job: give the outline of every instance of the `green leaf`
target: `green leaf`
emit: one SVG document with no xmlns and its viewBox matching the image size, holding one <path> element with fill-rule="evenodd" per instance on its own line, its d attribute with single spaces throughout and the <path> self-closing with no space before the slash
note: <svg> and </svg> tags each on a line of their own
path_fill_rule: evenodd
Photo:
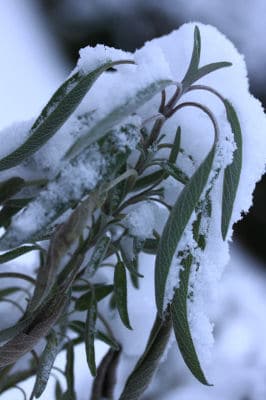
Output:
<svg viewBox="0 0 266 400">
<path fill-rule="evenodd" d="M 95 336 L 96 328 L 95 328 L 97 316 L 97 303 L 96 301 L 95 296 L 91 296 L 91 301 L 88 306 L 88 310 L 87 315 L 85 326 L 85 345 L 87 361 L 92 376 L 96 376 L 95 350 L 94 345 Z"/>
<path fill-rule="evenodd" d="M 119 345 L 115 340 L 105 333 L 99 330 L 97 330 L 96 335 L 96 339 L 97 339 L 103 342 L 115 350 L 119 351 L 120 350 L 120 346 Z"/>
<path fill-rule="evenodd" d="M 147 102 L 158 93 L 167 87 L 171 82 L 170 80 L 160 80 L 154 82 L 146 87 L 140 90 L 132 92 L 129 98 L 122 104 L 118 107 L 114 108 L 102 119 L 93 126 L 87 133 L 87 134 L 79 138 L 73 146 L 71 147 L 66 156 L 69 159 L 75 157 L 79 152 L 104 136 L 114 126 L 120 122 L 126 117 L 130 115 L 134 112 L 140 107 Z"/>
<path fill-rule="evenodd" d="M 182 81 L 183 93 L 191 86 L 191 84 L 208 74 L 222 68 L 227 67 L 233 65 L 229 62 L 218 62 L 209 64 L 199 68 L 200 55 L 201 51 L 201 40 L 199 28 L 196 25 L 194 32 L 194 43 L 191 61 L 189 67 L 185 76 Z"/>
<path fill-rule="evenodd" d="M 171 150 L 169 158 L 169 162 L 172 164 L 175 164 L 180 150 L 181 136 L 181 130 L 180 125 L 177 129 L 177 130 L 174 141 L 173 146 Z"/>
<path fill-rule="evenodd" d="M 115 62 L 108 62 L 101 65 L 96 69 L 86 74 L 76 73 L 60 86 L 43 110 L 38 118 L 33 125 L 30 131 L 29 138 L 18 148 L 7 156 L 0 160 L 0 171 L 14 167 L 33 154 L 43 146 L 58 130 L 74 111 L 97 79 L 103 72 L 115 65 L 121 63 L 133 63 L 132 61 L 122 60 Z"/>
<path fill-rule="evenodd" d="M 160 315 L 163 316 L 165 291 L 167 279 L 172 261 L 174 255 L 180 240 L 188 223 L 190 218 L 198 203 L 201 195 L 205 187 L 212 168 L 216 148 L 215 144 L 205 159 L 190 179 L 189 183 L 185 186 L 173 207 L 167 221 L 160 239 L 155 266 L 155 291 L 157 308 Z"/>
<path fill-rule="evenodd" d="M 16 292 L 21 290 L 21 288 L 19 287 L 8 287 L 10 288 L 1 289 L 0 292 L 0 300 L 3 297 L 5 297 Z"/>
<path fill-rule="evenodd" d="M 176 338 L 180 351 L 186 364 L 192 373 L 202 384 L 209 385 L 207 381 L 201 368 L 191 335 L 188 321 L 187 310 L 187 304 L 189 281 L 190 269 L 192 264 L 193 258 L 190 254 L 183 262 L 184 269 L 180 272 L 180 280 L 179 287 L 176 291 L 172 302 L 170 307 L 172 316 L 173 325 Z"/>
<path fill-rule="evenodd" d="M 8 262 L 21 256 L 29 252 L 36 250 L 40 250 L 40 247 L 38 246 L 22 246 L 12 250 L 0 255 L 0 264 L 2 264 Z"/>
<path fill-rule="evenodd" d="M 170 335 L 172 326 L 171 319 L 167 317 L 164 322 L 157 316 L 153 327 L 145 350 L 128 379 L 119 400 L 138 400 L 147 388 L 156 370 L 167 345 Z"/>
<path fill-rule="evenodd" d="M 174 164 L 168 161 L 169 160 L 164 160 L 162 161 L 158 161 L 154 162 L 154 164 L 158 164 L 167 174 L 171 176 L 178 181 L 184 184 L 185 185 L 188 183 L 189 179 L 189 177 L 181 170 Z"/>
<path fill-rule="evenodd" d="M 199 69 L 198 70 L 191 84 L 208 74 L 222 68 L 228 67 L 232 66 L 232 63 L 228 62 L 215 62 L 217 63 L 212 63 L 204 66 Z"/>
<path fill-rule="evenodd" d="M 96 271 L 100 266 L 104 259 L 109 248 L 111 241 L 110 237 L 106 236 L 102 236 L 95 246 L 94 250 L 90 259 L 86 267 L 86 270 L 90 277 L 93 276 Z"/>
<path fill-rule="evenodd" d="M 0 182 L 0 204 L 2 203 L 17 193 L 24 187 L 25 183 L 24 179 L 23 179 L 19 177 L 13 177 L 3 182 Z"/>
<path fill-rule="evenodd" d="M 118 310 L 121 319 L 124 324 L 127 328 L 131 330 L 132 329 L 130 324 L 127 307 L 127 285 L 126 270 L 124 264 L 120 261 L 116 264 L 115 268 L 114 277 L 114 290 L 116 306 Z"/>
<path fill-rule="evenodd" d="M 227 99 L 224 102 L 226 108 L 227 118 L 231 126 L 232 131 L 234 134 L 234 139 L 237 147 L 233 155 L 233 160 L 231 164 L 225 169 L 224 176 L 223 188 L 222 211 L 222 217 L 221 226 L 222 236 L 225 241 L 228 230 L 233 208 L 234 203 L 239 182 L 242 164 L 242 136 L 240 124 L 236 113 L 231 103 Z"/>
<path fill-rule="evenodd" d="M 193 81 L 193 78 L 198 70 L 199 62 L 200 62 L 201 48 L 201 39 L 199 27 L 195 26 L 194 33 L 194 41 L 192 55 L 191 59 L 190 64 L 186 73 L 185 77 L 184 77 L 182 82 L 183 86 L 189 86 L 190 82 Z"/>
<path fill-rule="evenodd" d="M 101 301 L 104 298 L 110 294 L 113 290 L 114 286 L 112 285 L 101 285 L 97 286 L 95 285 L 93 290 L 89 290 L 85 293 L 77 300 L 75 305 L 75 309 L 79 311 L 84 311 L 88 309 L 88 303 L 89 305 L 92 300 L 93 292 L 94 290 L 95 297 L 97 302 Z"/>
<path fill-rule="evenodd" d="M 74 349 L 73 342 L 69 341 L 67 345 L 67 359 L 65 373 L 67 384 L 67 392 L 66 392 L 71 400 L 76 400 L 76 395 L 74 387 Z"/>
<path fill-rule="evenodd" d="M 138 179 L 135 184 L 133 190 L 136 191 L 137 191 L 152 185 L 156 183 L 158 181 L 159 183 L 162 179 L 162 172 L 163 171 L 159 170 L 147 175 L 146 175 Z"/>
<path fill-rule="evenodd" d="M 59 350 L 59 346 L 58 339 L 56 334 L 53 330 L 47 340 L 46 346 L 41 356 L 39 366 L 37 371 L 35 384 L 33 390 L 33 394 L 37 399 L 41 396 L 45 389 L 47 385 L 52 368 L 57 355 Z"/>
</svg>

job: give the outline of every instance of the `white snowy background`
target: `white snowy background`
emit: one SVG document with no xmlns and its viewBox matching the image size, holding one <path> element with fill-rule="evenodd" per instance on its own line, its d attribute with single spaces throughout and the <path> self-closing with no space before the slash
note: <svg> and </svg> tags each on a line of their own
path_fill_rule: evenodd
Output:
<svg viewBox="0 0 266 400">
<path fill-rule="evenodd" d="M 221 283 L 219 301 L 214 312 L 216 322 L 214 351 L 212 369 L 212 379 L 215 386 L 211 388 L 202 387 L 187 371 L 180 356 L 173 346 L 166 361 L 161 365 L 153 384 L 143 399 L 188 400 L 264 400 L 266 396 L 266 349 L 264 343 L 266 328 L 266 277 L 255 261 L 242 249 L 235 247 L 231 249 L 231 259 Z M 37 114 L 53 92 L 69 72 L 69 67 L 52 37 L 47 31 L 37 10 L 29 0 L 1 0 L 0 5 L 0 49 L 1 53 L 0 74 L 0 129 L 16 121 L 25 120 Z M 76 350 L 76 388 L 79 400 L 88 399 L 91 379 L 86 365 L 83 347 L 79 346 Z M 14 389 L 2 395 L 1 399 L 8 400 L 19 398 L 20 394 Z M 28 257 L 24 257 L 19 264 L 23 270 L 30 270 L 32 261 Z M 53 399 L 53 377 L 42 399 Z M 246 28 L 242 36 L 239 31 L 239 40 L 248 43 L 248 23 L 244 24 Z M 102 344 L 97 346 L 97 357 L 99 361 L 106 349 Z M 21 385 L 28 393 L 33 384 L 33 378 Z M 62 366 L 64 362 L 64 353 L 58 357 L 56 365 Z M 255 68 L 249 59 L 251 54 L 247 51 L 248 62 L 254 74 Z M 1 317 L 8 309 L 1 307 Z M 147 317 L 143 314 L 143 323 L 147 323 Z M 203 2 L 197 2 L 199 11 Z M 244 9 L 242 15 L 250 15 Z M 201 19 L 195 14 L 191 18 Z M 257 11 L 264 11 L 263 5 Z M 259 42 L 260 36 L 256 33 Z"/>
</svg>

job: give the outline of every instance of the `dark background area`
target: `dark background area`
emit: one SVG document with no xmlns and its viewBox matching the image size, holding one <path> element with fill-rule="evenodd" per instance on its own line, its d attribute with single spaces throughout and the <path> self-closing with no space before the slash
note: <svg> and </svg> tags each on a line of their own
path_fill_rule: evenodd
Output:
<svg viewBox="0 0 266 400">
<path fill-rule="evenodd" d="M 133 51 L 137 48 L 142 46 L 145 41 L 168 33 L 185 22 L 194 19 L 216 25 L 234 41 L 235 33 L 232 29 L 235 21 L 229 21 L 230 17 L 235 18 L 234 10 L 226 10 L 227 20 L 219 20 L 218 16 L 208 13 L 201 9 L 199 17 L 194 13 L 190 13 L 182 8 L 183 1 L 176 2 L 180 9 L 176 8 L 173 14 L 167 5 L 163 6 L 164 1 L 158 6 L 159 2 L 155 1 L 125 1 L 126 5 L 122 2 L 113 1 L 108 2 L 88 0 L 40 0 L 39 6 L 43 16 L 53 36 L 65 53 L 71 65 L 74 65 L 77 59 L 79 49 L 89 44 L 93 46 L 100 42 L 109 46 L 121 48 L 125 50 Z M 235 239 L 242 243 L 254 255 L 266 264 L 266 246 L 265 242 L 266 222 L 266 210 L 265 206 L 266 194 L 266 175 L 258 184 L 254 194 L 254 204 L 249 213 L 240 222 L 235 225 Z M 253 69 L 250 80 L 251 92 L 266 105 L 266 85 L 261 84 L 264 77 L 257 78 L 256 73 Z M 240 41 L 236 44 L 245 54 L 245 49 Z M 240 29 L 236 22 L 235 30 Z M 256 0 L 254 4 L 256 8 Z"/>
</svg>

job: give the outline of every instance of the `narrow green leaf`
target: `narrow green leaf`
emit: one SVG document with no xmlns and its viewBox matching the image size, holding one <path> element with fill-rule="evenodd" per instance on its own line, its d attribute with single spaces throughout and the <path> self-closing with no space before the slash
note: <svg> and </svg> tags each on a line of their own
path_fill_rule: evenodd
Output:
<svg viewBox="0 0 266 400">
<path fill-rule="evenodd" d="M 166 80 L 160 80 L 154 82 L 146 87 L 138 91 L 134 91 L 131 95 L 125 102 L 125 103 L 111 110 L 108 115 L 107 115 L 92 127 L 87 133 L 87 134 L 79 138 L 73 146 L 71 147 L 66 156 L 69 160 L 74 157 L 82 150 L 105 135 L 111 128 L 123 120 L 125 117 L 130 115 L 134 112 L 158 93 L 167 87 L 172 81 Z"/>
<path fill-rule="evenodd" d="M 33 394 L 37 399 L 41 396 L 45 389 L 47 385 L 52 368 L 57 355 L 59 350 L 59 344 L 58 339 L 56 334 L 53 330 L 47 340 L 46 346 L 41 356 L 39 366 L 37 371 L 35 384 L 33 390 Z"/>
<path fill-rule="evenodd" d="M 218 62 L 210 64 L 204 66 L 199 69 L 198 70 L 191 84 L 208 74 L 222 68 L 228 67 L 232 66 L 232 63 L 228 62 Z"/>
<path fill-rule="evenodd" d="M 216 148 L 215 144 L 205 159 L 193 175 L 188 183 L 184 188 L 173 207 L 167 221 L 160 239 L 155 266 L 155 286 L 156 302 L 158 311 L 161 316 L 163 315 L 166 283 L 172 260 L 177 247 L 192 214 L 195 209 L 208 180 L 211 171 Z"/>
<path fill-rule="evenodd" d="M 76 395 L 74 387 L 74 346 L 72 341 L 69 341 L 67 345 L 67 359 L 65 373 L 67 385 L 67 392 L 66 392 L 71 400 L 76 400 Z"/>
<path fill-rule="evenodd" d="M 127 284 L 126 271 L 125 267 L 123 263 L 119 261 L 116 265 L 114 275 L 114 288 L 115 300 L 118 311 L 121 319 L 124 324 L 127 328 L 131 330 L 132 329 L 130 324 L 127 307 Z"/>
<path fill-rule="evenodd" d="M 170 318 L 166 318 L 164 322 L 157 316 L 148 341 L 145 351 L 137 363 L 133 371 L 129 376 L 119 400 L 138 400 L 147 388 L 158 366 L 160 360 L 165 350 L 170 336 L 172 325 Z"/>
<path fill-rule="evenodd" d="M 240 124 L 236 113 L 231 103 L 227 99 L 224 102 L 226 108 L 227 118 L 231 126 L 232 131 L 234 134 L 234 139 L 237 147 L 233 155 L 233 160 L 231 164 L 225 169 L 224 176 L 223 189 L 222 212 L 222 217 L 221 226 L 222 236 L 225 241 L 228 230 L 233 208 L 240 177 L 242 164 L 242 136 Z"/>
<path fill-rule="evenodd" d="M 85 327 L 85 323 L 81 321 L 77 320 L 73 320 L 75 321 L 71 321 L 69 325 L 69 328 L 79 335 L 84 335 Z"/>
<path fill-rule="evenodd" d="M 184 87 L 189 85 L 193 79 L 194 76 L 198 69 L 199 64 L 200 60 L 201 50 L 201 39 L 199 27 L 195 26 L 194 33 L 194 41 L 192 55 L 191 59 L 190 64 L 184 78 L 183 79 L 182 83 Z"/>
<path fill-rule="evenodd" d="M 13 177 L 3 182 L 0 182 L 0 204 L 2 203 L 17 193 L 23 188 L 25 183 L 24 179 L 23 179 L 19 177 Z"/>
<path fill-rule="evenodd" d="M 0 171 L 14 167 L 33 154 L 38 150 L 55 134 L 77 107 L 98 77 L 105 71 L 114 65 L 121 63 L 134 63 L 131 61 L 125 61 L 121 60 L 116 62 L 108 62 L 101 65 L 96 69 L 86 74 L 75 73 L 67 81 L 62 84 L 52 97 L 41 113 L 41 114 L 31 128 L 29 138 L 18 148 L 7 156 L 0 160 Z"/>
<path fill-rule="evenodd" d="M 161 170 L 159 170 L 147 175 L 146 175 L 142 177 L 137 180 L 133 189 L 135 191 L 137 191 L 152 185 L 156 183 L 158 180 L 158 182 L 162 180 L 162 175 L 163 175 Z"/>
<path fill-rule="evenodd" d="M 120 346 L 119 345 L 115 340 L 105 333 L 99 330 L 97 330 L 96 335 L 96 339 L 97 339 L 103 342 L 115 350 L 118 351 L 120 350 Z"/>
<path fill-rule="evenodd" d="M 97 303 L 96 301 L 95 296 L 91 296 L 91 301 L 88 306 L 88 310 L 87 315 L 85 326 L 85 345 L 87 361 L 92 376 L 96 376 L 95 350 L 94 345 L 95 336 L 96 328 L 95 328 L 97 316 Z"/>
<path fill-rule="evenodd" d="M 180 169 L 174 164 L 168 161 L 169 160 L 165 160 L 161 162 L 156 162 L 156 164 L 160 165 L 162 169 L 175 179 L 185 185 L 189 182 L 189 177 Z"/>
<path fill-rule="evenodd" d="M 188 321 L 187 310 L 187 304 L 189 281 L 190 270 L 192 263 L 193 257 L 190 255 L 184 260 L 183 265 L 184 269 L 180 273 L 180 280 L 179 287 L 176 291 L 172 302 L 170 307 L 172 316 L 173 325 L 176 338 L 180 351 L 186 364 L 192 373 L 202 384 L 209 385 L 205 377 L 200 365 L 198 358 L 191 335 Z"/>
<path fill-rule="evenodd" d="M 110 237 L 106 236 L 104 236 L 100 238 L 95 247 L 91 257 L 86 267 L 88 273 L 90 277 L 93 276 L 96 271 L 99 267 L 103 261 L 105 257 L 109 247 L 111 241 Z"/>
<path fill-rule="evenodd" d="M 86 293 L 85 293 L 76 301 L 75 305 L 75 309 L 79 311 L 84 311 L 88 309 L 88 304 L 90 304 L 92 300 L 93 292 L 94 291 L 95 297 L 97 302 L 101 301 L 104 298 L 110 294 L 113 290 L 114 286 L 112 285 L 100 285 L 98 286 L 94 286 L 94 290 L 89 289 Z"/>
<path fill-rule="evenodd" d="M 180 125 L 177 129 L 177 130 L 174 141 L 173 146 L 171 150 L 169 158 L 169 162 L 172 164 L 175 164 L 180 150 L 181 136 L 181 130 Z"/>
<path fill-rule="evenodd" d="M 36 250 L 40 250 L 40 247 L 36 246 L 22 246 L 12 250 L 0 255 L 0 264 L 2 264 L 8 262 L 21 256 L 29 252 Z"/>
<path fill-rule="evenodd" d="M 55 387 L 55 396 L 56 400 L 62 400 L 63 392 L 62 388 L 61 387 L 60 383 L 57 379 Z"/>
<path fill-rule="evenodd" d="M 0 300 L 3 297 L 9 296 L 9 295 L 21 290 L 21 288 L 19 287 L 8 287 L 10 288 L 1 289 L 0 292 Z"/>
<path fill-rule="evenodd" d="M 148 254 L 151 254 L 156 255 L 158 251 L 159 241 L 158 239 L 146 239 L 144 243 L 143 251 Z"/>
</svg>

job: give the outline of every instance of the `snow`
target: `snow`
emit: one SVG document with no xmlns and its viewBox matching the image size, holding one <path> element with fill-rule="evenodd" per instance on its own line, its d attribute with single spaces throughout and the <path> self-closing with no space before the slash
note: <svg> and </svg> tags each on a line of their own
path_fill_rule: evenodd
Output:
<svg viewBox="0 0 266 400">
<path fill-rule="evenodd" d="M 121 60 L 123 60 L 130 56 L 130 53 L 127 53 L 121 50 L 112 48 L 104 45 L 100 44 L 94 47 L 87 46 L 87 47 L 81 49 L 79 53 L 80 57 L 77 63 L 77 70 L 81 73 L 85 75 L 104 64 Z"/>
<path fill-rule="evenodd" d="M 123 221 L 123 225 L 128 228 L 129 233 L 133 236 L 137 237 L 142 240 L 149 238 L 153 238 L 155 236 L 153 234 L 154 230 L 159 233 L 161 232 L 164 225 L 166 221 L 168 216 L 168 212 L 166 208 L 159 205 L 154 202 L 150 201 L 146 201 L 140 203 L 135 206 L 131 207 L 130 211 L 128 211 L 127 215 Z"/>
</svg>

